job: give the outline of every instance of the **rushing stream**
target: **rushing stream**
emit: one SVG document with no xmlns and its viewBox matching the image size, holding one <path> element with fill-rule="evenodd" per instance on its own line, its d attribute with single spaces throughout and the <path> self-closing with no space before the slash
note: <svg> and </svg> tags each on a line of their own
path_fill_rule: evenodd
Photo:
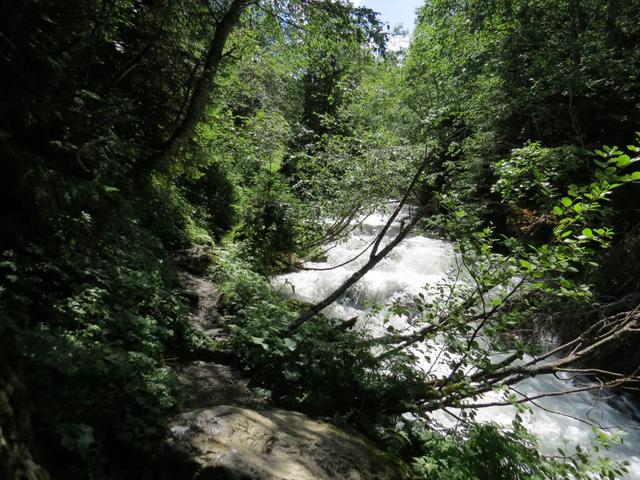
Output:
<svg viewBox="0 0 640 480">
<path fill-rule="evenodd" d="M 564 396 L 542 398 L 536 402 L 540 407 L 532 406 L 532 413 L 522 414 L 525 425 L 538 436 L 541 448 L 545 453 L 554 454 L 559 447 L 570 451 L 577 444 L 589 449 L 593 434 L 591 426 L 585 422 L 596 423 L 606 429 L 625 431 L 624 444 L 614 447 L 608 454 L 616 460 L 630 461 L 628 479 L 640 479 L 640 420 L 635 412 L 637 407 L 625 396 L 616 396 L 614 400 L 601 398 L 587 391 Z M 375 332 L 385 330 L 381 319 L 387 314 L 384 310 L 374 315 L 367 315 L 367 305 L 388 303 L 402 296 L 419 294 L 427 286 L 446 281 L 447 272 L 455 268 L 454 253 L 451 245 L 446 242 L 414 234 L 404 240 L 374 269 L 367 274 L 342 300 L 329 308 L 326 314 L 347 320 L 354 317 L 367 318 L 365 327 Z M 365 263 L 369 255 L 364 255 L 356 261 L 337 269 L 325 271 L 304 271 L 280 276 L 273 279 L 273 286 L 284 294 L 309 302 L 322 300 Z M 308 267 L 325 268 L 340 264 L 354 257 L 370 244 L 385 222 L 384 216 L 372 216 L 367 218 L 349 239 L 332 247 L 328 252 L 326 262 L 308 263 Z M 521 382 L 517 387 L 519 392 L 531 396 L 542 393 L 567 390 L 567 383 L 550 374 Z M 510 424 L 514 415 L 513 407 L 492 407 L 479 410 L 477 419 Z M 433 415 L 442 423 L 454 423 L 445 412 L 437 412 Z M 398 328 L 407 327 L 406 318 L 396 316 L 391 322 Z M 483 400 L 500 399 L 496 394 L 487 394 Z M 400 226 L 396 225 L 388 234 L 390 239 Z"/>
</svg>

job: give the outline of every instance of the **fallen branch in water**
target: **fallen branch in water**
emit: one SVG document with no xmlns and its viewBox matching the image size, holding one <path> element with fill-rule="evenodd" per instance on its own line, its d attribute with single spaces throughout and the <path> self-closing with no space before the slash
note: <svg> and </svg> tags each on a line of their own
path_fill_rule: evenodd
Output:
<svg viewBox="0 0 640 480">
<path fill-rule="evenodd" d="M 330 295 L 304 312 L 294 321 L 289 325 L 288 330 L 293 332 L 307 321 L 338 300 L 349 288 L 355 284 L 367 273 L 372 269 L 408 235 L 416 224 L 424 217 L 425 209 L 420 207 L 408 224 L 401 228 L 399 232 L 382 250 L 378 251 L 384 237 L 413 192 L 430 159 L 430 150 L 426 148 L 423 160 L 415 175 L 407 188 L 403 197 L 381 230 L 376 237 L 367 263 L 351 276 Z M 364 254 L 366 250 L 359 255 Z"/>
</svg>

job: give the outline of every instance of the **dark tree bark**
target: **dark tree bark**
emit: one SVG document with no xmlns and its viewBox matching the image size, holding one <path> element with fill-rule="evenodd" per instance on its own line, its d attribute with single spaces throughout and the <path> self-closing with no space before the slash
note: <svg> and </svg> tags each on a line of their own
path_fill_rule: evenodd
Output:
<svg viewBox="0 0 640 480">
<path fill-rule="evenodd" d="M 611 48 L 616 47 L 618 40 L 618 34 L 619 32 L 617 24 L 617 20 L 620 14 L 621 5 L 619 0 L 609 0 L 607 10 L 606 33 L 607 45 Z"/>
</svg>

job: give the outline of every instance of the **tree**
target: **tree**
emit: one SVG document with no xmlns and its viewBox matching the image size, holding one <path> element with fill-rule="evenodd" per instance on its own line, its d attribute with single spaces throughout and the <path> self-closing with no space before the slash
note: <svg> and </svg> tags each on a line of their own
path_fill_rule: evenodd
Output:
<svg viewBox="0 0 640 480">
<path fill-rule="evenodd" d="M 224 50 L 231 31 L 238 22 L 242 13 L 255 1 L 251 0 L 233 0 L 222 14 L 213 10 L 207 0 L 207 5 L 215 22 L 215 28 L 213 36 L 207 47 L 205 55 L 201 61 L 202 65 L 199 77 L 193 82 L 192 91 L 187 101 L 187 106 L 178 125 L 161 147 L 157 153 L 141 164 L 142 171 L 147 172 L 157 169 L 170 158 L 174 156 L 182 146 L 194 136 L 196 126 L 203 119 L 209 95 L 225 54 Z"/>
<path fill-rule="evenodd" d="M 408 100 L 424 119 L 421 128 L 437 139 L 447 138 L 455 141 L 442 143 L 449 150 L 429 170 L 438 179 L 437 190 L 457 192 L 461 201 L 477 205 L 480 198 L 486 213 L 476 212 L 486 222 L 492 222 L 503 232 L 508 229 L 504 219 L 510 213 L 491 189 L 496 178 L 492 166 L 515 150 L 530 142 L 539 142 L 542 147 L 593 149 L 604 143 L 621 144 L 633 136 L 638 122 L 636 105 L 638 88 L 634 74 L 639 60 L 633 47 L 638 37 L 638 30 L 630 25 L 640 14 L 638 2 L 626 2 L 622 13 L 620 3 L 568 0 L 560 2 L 511 2 L 462 0 L 453 2 L 431 1 L 421 9 L 413 43 L 408 53 L 405 70 L 409 87 Z M 614 46 L 608 39 L 607 31 L 620 33 Z M 587 176 L 588 165 L 583 163 L 576 175 Z"/>
</svg>

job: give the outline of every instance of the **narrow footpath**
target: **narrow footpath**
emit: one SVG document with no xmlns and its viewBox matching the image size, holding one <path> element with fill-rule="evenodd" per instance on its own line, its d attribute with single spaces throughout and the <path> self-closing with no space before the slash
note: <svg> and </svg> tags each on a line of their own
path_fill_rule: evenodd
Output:
<svg viewBox="0 0 640 480">
<path fill-rule="evenodd" d="M 399 480 L 406 477 L 402 465 L 356 432 L 348 432 L 329 423 L 312 419 L 298 412 L 279 410 L 260 392 L 252 389 L 248 378 L 216 351 L 204 351 L 197 360 L 184 361 L 175 368 L 179 386 L 179 412 L 170 422 L 167 454 L 161 477 L 165 480 L 211 480 L 215 479 L 280 480 Z M 213 250 L 202 247 L 195 247 L 178 253 L 175 258 L 178 282 L 184 295 L 192 301 L 191 321 L 198 330 L 213 340 L 214 345 L 224 340 L 224 324 L 220 312 L 221 294 L 205 275 L 215 255 Z"/>
</svg>

